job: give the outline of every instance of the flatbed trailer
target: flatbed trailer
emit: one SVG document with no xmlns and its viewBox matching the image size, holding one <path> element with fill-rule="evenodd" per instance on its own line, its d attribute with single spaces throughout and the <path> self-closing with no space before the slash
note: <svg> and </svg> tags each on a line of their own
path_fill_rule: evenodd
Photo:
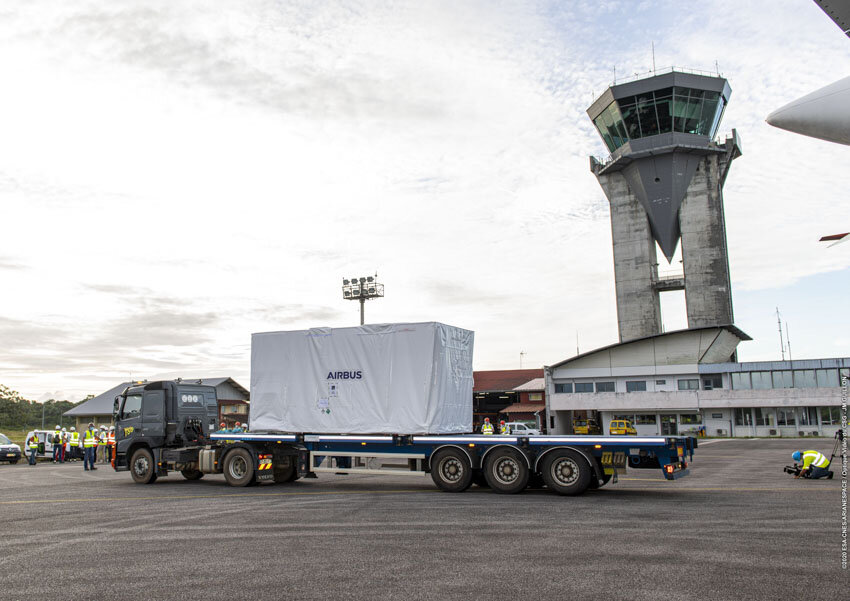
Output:
<svg viewBox="0 0 850 601">
<path fill-rule="evenodd" d="M 265 482 L 284 483 L 303 478 L 314 478 L 323 472 L 430 476 L 440 490 L 459 493 L 474 484 L 486 486 L 499 493 L 517 493 L 528 487 L 546 487 L 563 495 L 576 495 L 616 480 L 618 473 L 628 468 L 660 470 L 666 479 L 673 480 L 688 475 L 688 464 L 697 445 L 696 438 L 667 436 L 652 437 L 577 435 L 484 435 L 480 434 L 434 435 L 369 435 L 268 432 L 233 433 L 215 430 L 217 403 L 214 387 L 177 381 L 162 381 L 132 385 L 115 399 L 116 447 L 112 465 L 116 471 L 129 471 L 135 482 L 146 485 L 173 471 L 180 471 L 186 479 L 195 480 L 207 474 L 222 474 L 230 486 L 247 486 Z"/>
<path fill-rule="evenodd" d="M 688 475 L 688 464 L 697 445 L 696 439 L 691 437 L 576 436 L 448 435 L 330 435 L 326 434 L 214 433 L 209 438 L 219 444 L 206 449 L 221 465 L 221 470 L 230 484 L 239 485 L 246 480 L 275 481 L 275 456 L 282 456 L 281 451 L 298 453 L 292 477 L 314 477 L 321 472 L 429 476 L 442 491 L 455 492 L 466 490 L 472 484 L 485 485 L 499 493 L 517 493 L 528 487 L 543 484 L 560 494 L 573 495 L 607 484 L 628 466 L 639 469 L 659 469 L 666 479 L 673 480 Z M 235 449 L 244 449 L 250 456 L 236 460 Z"/>
</svg>

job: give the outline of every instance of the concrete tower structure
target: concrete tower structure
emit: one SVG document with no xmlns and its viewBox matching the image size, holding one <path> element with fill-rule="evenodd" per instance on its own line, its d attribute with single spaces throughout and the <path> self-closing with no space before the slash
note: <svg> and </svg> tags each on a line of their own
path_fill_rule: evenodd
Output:
<svg viewBox="0 0 850 601">
<path fill-rule="evenodd" d="M 732 90 L 723 77 L 673 71 L 609 87 L 587 111 L 612 155 L 603 163 L 591 157 L 590 165 L 610 203 L 619 333 L 621 342 L 662 333 L 660 292 L 672 290 L 685 290 L 689 329 L 733 324 L 733 316 L 722 190 L 731 162 L 741 154 L 736 132 L 722 143 L 713 141 Z M 656 243 L 670 263 L 681 238 L 683 275 L 659 277 Z"/>
</svg>

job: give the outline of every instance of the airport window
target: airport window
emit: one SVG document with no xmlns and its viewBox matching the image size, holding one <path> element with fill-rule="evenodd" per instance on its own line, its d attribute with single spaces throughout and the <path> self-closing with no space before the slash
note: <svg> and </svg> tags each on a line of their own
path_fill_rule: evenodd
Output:
<svg viewBox="0 0 850 601">
<path fill-rule="evenodd" d="M 141 413 L 142 395 L 128 395 L 124 403 L 122 410 L 122 419 L 125 419 L 139 417 Z"/>
<path fill-rule="evenodd" d="M 735 425 L 742 426 L 753 426 L 752 412 L 750 408 L 735 408 Z"/>
<path fill-rule="evenodd" d="M 555 383 L 555 393 L 573 393 L 573 387 L 572 383 Z"/>
<path fill-rule="evenodd" d="M 635 424 L 648 425 L 656 425 L 656 414 L 637 414 L 635 417 Z"/>
<path fill-rule="evenodd" d="M 816 408 L 812 407 L 801 407 L 800 410 L 800 424 L 803 425 L 817 426 L 818 424 L 817 413 Z"/>
<path fill-rule="evenodd" d="M 596 392 L 615 392 L 615 384 L 612 380 L 611 382 L 596 382 Z"/>
<path fill-rule="evenodd" d="M 666 385 L 666 380 L 662 380 L 664 379 L 660 380 L 655 380 L 655 384 L 658 385 Z"/>
<path fill-rule="evenodd" d="M 779 426 L 792 426 L 796 425 L 796 420 L 795 409 L 791 408 L 778 408 L 777 411 L 777 422 Z"/>
<path fill-rule="evenodd" d="M 678 379 L 678 390 L 699 390 L 699 379 Z"/>
<path fill-rule="evenodd" d="M 821 425 L 833 425 L 840 424 L 841 419 L 840 412 L 840 407 L 836 406 L 832 407 L 821 407 L 820 409 Z"/>
<path fill-rule="evenodd" d="M 817 385 L 815 373 L 815 370 L 794 370 L 794 388 L 813 388 Z"/>
<path fill-rule="evenodd" d="M 839 387 L 838 369 L 820 369 L 816 371 L 816 379 L 818 387 Z"/>
<path fill-rule="evenodd" d="M 612 416 L 612 420 L 627 420 L 633 423 L 634 423 L 634 415 L 630 414 L 615 414 Z"/>
<path fill-rule="evenodd" d="M 575 383 L 575 393 L 593 393 L 593 383 Z"/>
<path fill-rule="evenodd" d="M 701 414 L 698 413 L 694 414 L 679 414 L 679 424 L 702 424 L 702 419 Z"/>
<path fill-rule="evenodd" d="M 722 375 L 716 375 L 703 378 L 703 389 L 705 390 L 722 389 Z"/>
<path fill-rule="evenodd" d="M 646 391 L 646 381 L 626 381 L 626 391 L 631 392 Z"/>
<path fill-rule="evenodd" d="M 776 426 L 775 413 L 772 408 L 762 409 L 764 408 L 755 408 L 755 422 L 757 426 Z"/>
<path fill-rule="evenodd" d="M 752 384 L 752 388 L 757 390 L 772 389 L 772 383 L 771 372 L 767 371 L 760 372 L 751 372 Z"/>
<path fill-rule="evenodd" d="M 735 389 L 751 389 L 750 372 L 735 372 L 731 374 L 732 388 Z"/>
<path fill-rule="evenodd" d="M 792 373 L 789 369 L 784 371 L 776 371 L 772 372 L 773 389 L 774 388 L 778 389 L 783 388 L 792 388 L 793 386 Z"/>
</svg>

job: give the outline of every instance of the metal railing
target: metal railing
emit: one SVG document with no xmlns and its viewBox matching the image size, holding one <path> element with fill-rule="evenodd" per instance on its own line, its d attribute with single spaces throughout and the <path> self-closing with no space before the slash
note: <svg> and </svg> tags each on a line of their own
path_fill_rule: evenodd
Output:
<svg viewBox="0 0 850 601">
<path fill-rule="evenodd" d="M 640 73 L 634 73 L 633 75 L 621 78 L 616 76 L 610 85 L 617 85 L 646 78 L 652 76 L 675 72 L 713 77 L 723 77 L 719 71 L 711 71 L 673 66 L 652 70 Z"/>
</svg>

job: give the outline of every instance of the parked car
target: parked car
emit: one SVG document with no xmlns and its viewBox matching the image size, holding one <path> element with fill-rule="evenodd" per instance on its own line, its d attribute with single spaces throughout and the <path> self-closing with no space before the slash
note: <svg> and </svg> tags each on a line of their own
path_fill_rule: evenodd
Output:
<svg viewBox="0 0 850 601">
<path fill-rule="evenodd" d="M 636 436 L 637 434 L 636 430 L 630 420 L 612 420 L 609 425 L 609 435 L 631 435 Z"/>
<path fill-rule="evenodd" d="M 511 434 L 524 436 L 539 435 L 541 434 L 539 430 L 534 428 L 529 427 L 528 425 L 522 422 L 507 422 L 505 425 L 507 426 L 509 431 Z"/>
<path fill-rule="evenodd" d="M 12 464 L 16 464 L 20 460 L 22 455 L 20 446 L 12 442 L 8 437 L 3 434 L 0 434 L 0 461 L 7 461 Z"/>
<path fill-rule="evenodd" d="M 590 418 L 588 419 L 577 419 L 573 420 L 573 430 L 574 434 L 593 435 L 599 435 L 603 433 L 598 423 L 595 419 Z"/>
</svg>

